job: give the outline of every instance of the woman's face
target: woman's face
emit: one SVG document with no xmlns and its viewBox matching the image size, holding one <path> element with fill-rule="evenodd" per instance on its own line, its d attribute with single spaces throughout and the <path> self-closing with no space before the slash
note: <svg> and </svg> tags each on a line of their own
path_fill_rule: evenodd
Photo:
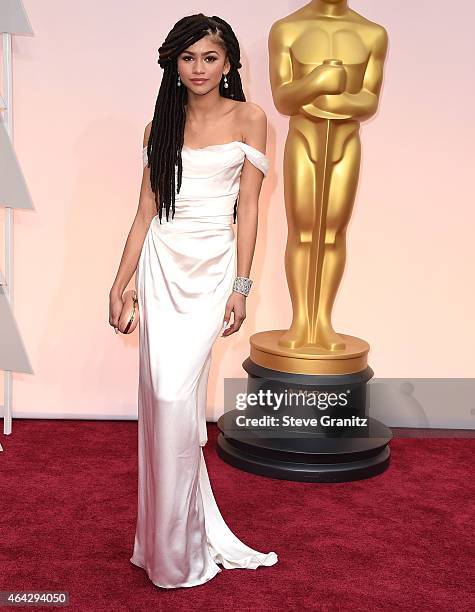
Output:
<svg viewBox="0 0 475 612">
<path fill-rule="evenodd" d="M 194 93 L 198 95 L 204 95 L 214 88 L 219 86 L 222 76 L 227 73 L 230 67 L 229 61 L 225 59 L 225 53 L 222 47 L 215 43 L 207 36 L 190 46 L 179 55 L 177 59 L 177 63 L 178 71 L 182 84 Z"/>
</svg>

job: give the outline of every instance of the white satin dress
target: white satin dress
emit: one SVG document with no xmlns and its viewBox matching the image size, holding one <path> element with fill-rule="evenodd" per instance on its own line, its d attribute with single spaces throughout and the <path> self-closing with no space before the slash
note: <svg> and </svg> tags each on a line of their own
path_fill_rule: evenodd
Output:
<svg viewBox="0 0 475 612">
<path fill-rule="evenodd" d="M 275 564 L 278 560 L 275 552 L 264 553 L 256 551 L 239 540 L 227 526 L 216 503 L 210 484 L 202 448 L 207 442 L 206 417 L 207 385 L 213 344 L 222 332 L 225 308 L 236 274 L 235 234 L 232 226 L 234 204 L 239 191 L 240 176 L 245 157 L 266 175 L 269 159 L 261 152 L 240 140 L 198 149 L 182 147 L 183 172 L 180 193 L 176 195 L 174 218 L 167 221 L 164 209 L 161 224 L 158 215 L 152 221 L 145 238 L 136 273 L 136 285 L 139 303 L 138 476 L 138 499 L 137 520 L 132 563 L 144 569 L 154 584 L 164 588 L 190 587 L 206 582 L 224 569 L 246 568 L 251 569 Z M 144 165 L 147 165 L 147 150 L 143 149 Z"/>
</svg>

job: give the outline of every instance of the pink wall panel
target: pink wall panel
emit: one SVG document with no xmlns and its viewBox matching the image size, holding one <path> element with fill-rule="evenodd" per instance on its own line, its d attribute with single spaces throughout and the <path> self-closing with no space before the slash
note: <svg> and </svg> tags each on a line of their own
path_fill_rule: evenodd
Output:
<svg viewBox="0 0 475 612">
<path fill-rule="evenodd" d="M 157 63 L 158 49 L 171 26 L 186 13 L 216 14 L 230 22 L 241 42 L 242 73 L 246 96 L 266 109 L 269 124 L 268 149 L 271 169 L 262 189 L 258 243 L 252 269 L 253 288 L 247 304 L 248 316 L 239 333 L 217 340 L 209 385 L 209 419 L 217 418 L 222 410 L 223 378 L 245 376 L 240 363 L 248 356 L 250 334 L 260 330 L 287 328 L 291 313 L 283 262 L 287 231 L 283 201 L 282 158 L 288 120 L 273 107 L 267 68 L 267 32 L 274 21 L 305 4 L 280 0 L 228 2 L 190 1 L 182 5 L 145 0 L 136 3 L 103 1 L 23 0 L 36 36 L 14 38 L 14 143 L 37 211 L 15 213 L 15 312 L 35 374 L 14 376 L 14 415 L 135 417 L 138 374 L 138 334 L 116 335 L 108 323 L 108 295 L 137 206 L 142 169 L 142 129 L 151 119 L 162 72 Z M 447 15 L 449 3 L 354 0 L 350 7 L 386 27 L 391 37 L 380 109 L 362 128 L 363 157 L 357 200 L 348 231 L 348 261 L 332 317 L 336 330 L 362 337 L 371 344 L 370 363 L 377 376 L 473 377 L 475 291 L 473 281 L 475 204 L 473 196 L 475 84 L 473 74 L 475 5 L 469 0 L 458 0 L 453 17 Z"/>
</svg>

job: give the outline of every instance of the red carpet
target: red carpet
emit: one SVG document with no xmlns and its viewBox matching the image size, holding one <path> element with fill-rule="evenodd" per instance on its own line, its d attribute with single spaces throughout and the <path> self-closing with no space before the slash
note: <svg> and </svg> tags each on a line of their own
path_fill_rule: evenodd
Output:
<svg viewBox="0 0 475 612">
<path fill-rule="evenodd" d="M 474 439 L 401 439 L 391 442 L 392 462 L 388 471 L 370 480 L 339 484 L 307 484 L 275 480 L 244 473 L 220 461 L 215 451 L 217 425 L 208 424 L 209 439 L 205 455 L 213 489 L 224 518 L 239 538 L 259 551 L 276 551 L 280 560 L 275 566 L 248 570 L 224 570 L 211 581 L 197 587 L 166 590 L 154 586 L 143 571 L 129 563 L 135 527 L 137 462 L 136 422 L 27 420 L 14 420 L 12 436 L 1 436 L 1 527 L 0 590 L 69 590 L 71 610 L 145 610 L 326 610 L 330 611 L 417 610 L 469 611 L 475 608 L 471 586 L 473 555 Z"/>
</svg>

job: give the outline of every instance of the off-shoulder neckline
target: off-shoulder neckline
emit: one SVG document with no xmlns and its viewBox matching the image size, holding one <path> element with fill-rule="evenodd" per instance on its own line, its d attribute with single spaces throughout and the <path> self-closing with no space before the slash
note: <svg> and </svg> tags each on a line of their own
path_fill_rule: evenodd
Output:
<svg viewBox="0 0 475 612">
<path fill-rule="evenodd" d="M 193 151 L 198 151 L 226 146 L 234 144 L 239 144 L 245 146 L 243 147 L 248 147 L 256 152 L 261 155 L 265 157 L 266 155 L 259 150 L 252 146 L 248 144 L 238 140 L 234 140 L 229 142 L 225 143 L 209 145 L 204 147 L 195 148 L 183 145 L 182 149 Z M 145 150 L 147 149 L 147 146 L 142 149 Z"/>
</svg>

